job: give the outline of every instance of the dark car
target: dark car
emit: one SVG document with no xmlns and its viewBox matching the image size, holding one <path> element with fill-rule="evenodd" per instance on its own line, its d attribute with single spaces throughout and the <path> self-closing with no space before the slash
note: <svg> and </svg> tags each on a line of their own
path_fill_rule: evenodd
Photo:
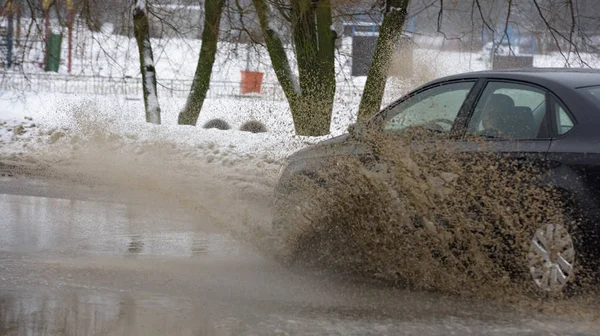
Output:
<svg viewBox="0 0 600 336">
<path fill-rule="evenodd" d="M 487 150 L 515 159 L 544 162 L 549 177 L 545 181 L 574 201 L 570 204 L 584 220 L 581 226 L 584 233 L 571 240 L 572 232 L 563 232 L 570 244 L 554 242 L 552 233 L 542 224 L 530 243 L 540 257 L 540 262 L 529 266 L 530 277 L 541 290 L 547 292 L 562 292 L 578 275 L 572 269 L 585 251 L 586 268 L 597 273 L 600 241 L 600 71 L 589 69 L 532 69 L 470 72 L 444 77 L 427 83 L 394 102 L 364 123 L 352 125 L 347 133 L 301 150 L 288 157 L 287 163 L 282 169 L 275 191 L 276 200 L 283 200 L 287 194 L 293 192 L 289 185 L 294 177 L 303 176 L 314 180 L 315 188 L 324 183 L 318 176 L 327 158 L 339 156 L 366 156 L 373 151 L 369 144 L 362 140 L 362 131 L 372 129 L 384 133 L 419 126 L 441 135 L 456 143 L 463 152 L 474 151 L 477 146 L 469 141 L 474 134 L 485 140 Z M 276 201 L 273 220 L 274 227 L 278 229 L 290 214 Z M 490 116 L 495 113 L 496 123 L 493 128 L 488 125 Z"/>
</svg>

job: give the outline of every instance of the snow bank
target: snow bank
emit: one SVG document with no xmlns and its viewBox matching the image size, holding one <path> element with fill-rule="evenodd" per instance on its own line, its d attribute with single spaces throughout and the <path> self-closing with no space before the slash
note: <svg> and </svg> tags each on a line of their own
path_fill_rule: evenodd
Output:
<svg viewBox="0 0 600 336">
<path fill-rule="evenodd" d="M 229 130 L 204 129 L 200 126 L 182 126 L 176 124 L 179 111 L 185 100 L 175 98 L 163 99 L 163 125 L 153 125 L 145 122 L 143 101 L 122 97 L 55 95 L 41 94 L 20 96 L 6 94 L 0 97 L 0 138 L 3 154 L 18 158 L 29 157 L 50 164 L 63 163 L 89 156 L 99 148 L 107 152 L 140 159 L 154 157 L 179 164 L 193 166 L 201 163 L 232 170 L 250 168 L 259 168 L 266 174 L 274 174 L 279 168 L 285 156 L 327 137 L 294 137 L 292 117 L 285 102 L 270 102 L 257 99 L 207 99 L 197 125 L 214 118 L 224 119 L 233 127 Z M 331 136 L 344 132 L 351 120 L 351 116 L 356 114 L 356 107 L 347 108 L 337 106 Z M 266 125 L 268 132 L 264 133 L 239 132 L 240 125 L 250 120 L 257 120 Z"/>
</svg>

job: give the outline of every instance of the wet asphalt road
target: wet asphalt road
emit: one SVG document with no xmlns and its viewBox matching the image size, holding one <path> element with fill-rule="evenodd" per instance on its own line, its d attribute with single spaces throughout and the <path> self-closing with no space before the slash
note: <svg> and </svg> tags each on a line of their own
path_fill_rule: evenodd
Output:
<svg viewBox="0 0 600 336">
<path fill-rule="evenodd" d="M 128 190 L 39 180 L 21 177 L 1 177 L 0 185 L 0 335 L 497 335 L 600 335 L 600 322 L 580 314 L 554 316 L 430 293 L 414 292 L 285 268 L 259 253 L 249 244 L 235 240 L 226 230 L 211 222 L 211 216 L 189 210 Z"/>
</svg>

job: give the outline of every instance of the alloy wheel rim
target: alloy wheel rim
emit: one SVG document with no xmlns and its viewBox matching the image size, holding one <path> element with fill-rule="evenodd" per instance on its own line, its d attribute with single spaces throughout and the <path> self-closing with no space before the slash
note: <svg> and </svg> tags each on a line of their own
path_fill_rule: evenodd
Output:
<svg viewBox="0 0 600 336">
<path fill-rule="evenodd" d="M 530 242 L 530 247 L 528 257 L 530 273 L 537 287 L 547 292 L 556 292 L 562 290 L 568 282 L 574 277 L 575 251 L 572 238 L 568 231 L 563 225 L 557 224 L 546 224 L 535 232 Z"/>
</svg>

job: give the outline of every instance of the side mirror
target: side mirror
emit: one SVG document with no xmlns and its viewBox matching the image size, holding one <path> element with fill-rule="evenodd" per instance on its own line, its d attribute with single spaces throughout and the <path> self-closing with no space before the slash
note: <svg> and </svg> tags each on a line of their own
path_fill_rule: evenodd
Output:
<svg viewBox="0 0 600 336">
<path fill-rule="evenodd" d="M 361 141 L 365 139 L 367 131 L 366 125 L 363 123 L 358 122 L 352 124 L 348 127 L 348 131 L 351 138 L 358 141 Z"/>
</svg>

